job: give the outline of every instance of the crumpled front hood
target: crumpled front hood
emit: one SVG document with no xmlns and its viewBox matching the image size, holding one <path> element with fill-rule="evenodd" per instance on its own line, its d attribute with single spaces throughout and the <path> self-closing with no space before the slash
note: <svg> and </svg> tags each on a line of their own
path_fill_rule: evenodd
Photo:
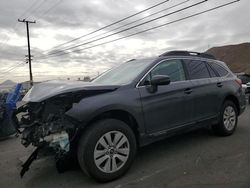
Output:
<svg viewBox="0 0 250 188">
<path fill-rule="evenodd" d="M 38 84 L 32 87 L 24 97 L 22 100 L 25 102 L 40 102 L 57 95 L 65 93 L 78 91 L 83 90 L 113 90 L 119 87 L 117 86 L 108 86 L 98 85 L 94 83 L 90 82 L 72 81 L 66 81 L 57 80 L 53 81 L 49 81 Z"/>
</svg>

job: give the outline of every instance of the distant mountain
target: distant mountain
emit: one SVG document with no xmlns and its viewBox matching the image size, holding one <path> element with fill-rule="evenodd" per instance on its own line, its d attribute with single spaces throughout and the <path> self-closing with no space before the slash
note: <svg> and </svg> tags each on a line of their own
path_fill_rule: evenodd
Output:
<svg viewBox="0 0 250 188">
<path fill-rule="evenodd" d="M 205 52 L 214 55 L 217 59 L 225 62 L 230 68 L 233 72 L 241 72 L 250 73 L 250 43 L 243 43 L 241 44 L 216 47 L 211 48 Z"/>
<path fill-rule="evenodd" d="M 10 80 L 7 80 L 2 83 L 0 85 L 15 85 L 16 83 Z"/>
<path fill-rule="evenodd" d="M 0 84 L 0 93 L 3 92 L 9 92 L 16 84 L 16 83 L 10 80 L 8 80 L 4 81 L 4 82 Z"/>
</svg>

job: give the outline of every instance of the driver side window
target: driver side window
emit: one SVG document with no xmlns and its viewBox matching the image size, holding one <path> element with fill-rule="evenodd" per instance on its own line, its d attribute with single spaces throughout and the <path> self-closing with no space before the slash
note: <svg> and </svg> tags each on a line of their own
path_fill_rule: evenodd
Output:
<svg viewBox="0 0 250 188">
<path fill-rule="evenodd" d="M 163 75 L 168 76 L 170 77 L 170 81 L 173 82 L 181 81 L 186 80 L 185 75 L 184 69 L 183 68 L 182 61 L 180 60 L 175 59 L 173 60 L 167 60 L 161 63 L 154 68 L 146 77 L 144 83 L 144 85 L 149 85 L 150 83 L 151 78 L 157 75 Z"/>
</svg>

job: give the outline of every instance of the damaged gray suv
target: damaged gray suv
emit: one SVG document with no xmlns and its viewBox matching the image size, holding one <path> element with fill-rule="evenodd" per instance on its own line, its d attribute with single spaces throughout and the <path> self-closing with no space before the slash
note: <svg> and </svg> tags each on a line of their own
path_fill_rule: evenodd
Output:
<svg viewBox="0 0 250 188">
<path fill-rule="evenodd" d="M 229 136 L 236 130 L 238 116 L 244 111 L 246 103 L 240 80 L 235 76 L 223 62 L 217 60 L 211 55 L 202 53 L 182 51 L 171 51 L 163 54 L 158 57 L 138 60 L 131 60 L 103 74 L 91 82 L 87 83 L 76 81 L 49 81 L 34 86 L 23 99 L 24 105 L 17 109 L 16 116 L 21 116 L 16 124 L 22 135 L 22 143 L 26 148 L 31 144 L 37 148 L 23 165 L 21 176 L 28 170 L 31 163 L 38 155 L 48 148 L 52 149 L 58 162 L 72 153 L 75 157 L 84 172 L 99 181 L 110 181 L 123 175 L 130 168 L 138 148 L 171 135 L 203 127 L 210 127 L 217 134 L 223 136 Z"/>
</svg>

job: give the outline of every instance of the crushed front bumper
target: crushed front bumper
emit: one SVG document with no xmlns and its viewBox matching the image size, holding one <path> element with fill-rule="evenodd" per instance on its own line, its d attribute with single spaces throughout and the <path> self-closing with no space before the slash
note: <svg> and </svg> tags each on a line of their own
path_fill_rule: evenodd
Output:
<svg viewBox="0 0 250 188">
<path fill-rule="evenodd" d="M 70 121 L 64 116 L 60 119 L 53 119 L 52 117 L 50 121 L 43 122 L 31 117 L 29 113 L 27 113 L 21 118 L 19 118 L 18 127 L 21 133 L 21 143 L 26 147 L 32 145 L 36 147 L 36 149 L 22 166 L 21 174 L 20 172 L 21 178 L 27 172 L 29 168 L 32 163 L 37 157 L 39 153 L 43 153 L 49 149 L 49 150 L 53 151 L 56 161 L 62 158 L 68 154 L 71 146 L 71 141 L 76 137 L 73 135 L 77 134 L 78 129 L 77 129 L 75 124 Z"/>
</svg>

